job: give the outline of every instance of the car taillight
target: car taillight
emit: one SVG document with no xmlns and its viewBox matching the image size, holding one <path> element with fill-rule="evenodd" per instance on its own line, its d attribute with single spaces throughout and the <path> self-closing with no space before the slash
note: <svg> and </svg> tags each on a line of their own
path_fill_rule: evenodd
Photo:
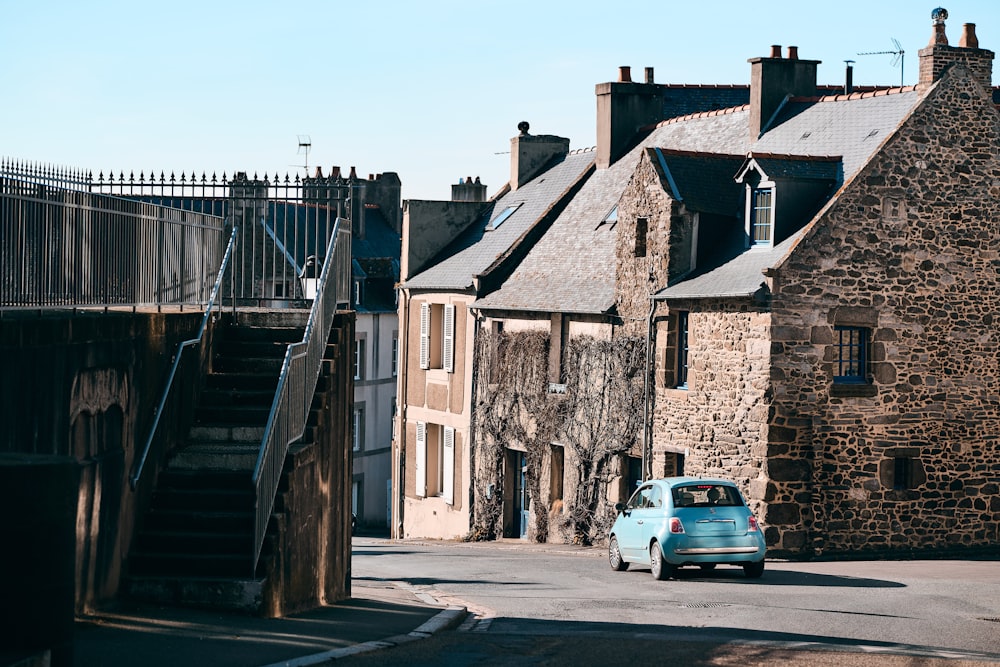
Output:
<svg viewBox="0 0 1000 667">
<path fill-rule="evenodd" d="M 758 525 L 757 521 L 755 517 L 751 515 L 748 520 L 748 532 L 758 532 Z"/>
<path fill-rule="evenodd" d="M 675 534 L 684 533 L 685 531 L 682 523 L 679 518 L 673 517 L 670 519 L 669 526 L 670 532 Z"/>
</svg>

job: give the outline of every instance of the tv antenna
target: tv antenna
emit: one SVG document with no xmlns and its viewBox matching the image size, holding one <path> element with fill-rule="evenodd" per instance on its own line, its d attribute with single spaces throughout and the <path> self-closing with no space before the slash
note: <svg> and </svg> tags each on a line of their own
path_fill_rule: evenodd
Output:
<svg viewBox="0 0 1000 667">
<path fill-rule="evenodd" d="M 292 165 L 295 166 L 301 166 L 304 168 L 306 177 L 309 177 L 308 164 L 308 155 L 311 149 L 311 139 L 309 135 L 297 135 L 298 145 L 298 150 L 297 154 L 304 155 L 304 165 Z"/>
<path fill-rule="evenodd" d="M 901 69 L 900 78 L 900 87 L 904 86 L 905 59 L 905 52 L 897 39 L 892 38 L 892 42 L 896 50 L 891 50 L 883 51 L 858 53 L 857 55 L 893 55 L 891 66 L 895 67 L 898 63 Z"/>
</svg>

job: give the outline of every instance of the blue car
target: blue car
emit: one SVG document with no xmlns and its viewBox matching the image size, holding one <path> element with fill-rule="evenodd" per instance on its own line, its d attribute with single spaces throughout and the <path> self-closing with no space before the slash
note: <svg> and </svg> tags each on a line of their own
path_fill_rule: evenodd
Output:
<svg viewBox="0 0 1000 667">
<path fill-rule="evenodd" d="M 678 567 L 694 565 L 709 571 L 719 564 L 741 565 L 747 577 L 758 578 L 764 571 L 765 543 L 761 529 L 736 485 L 728 480 L 685 477 L 674 477 L 649 480 L 641 484 L 627 503 L 619 503 L 615 506 L 619 513 L 609 533 L 609 562 L 615 571 L 624 571 L 631 563 L 650 567 L 654 578 L 662 580 L 674 576 Z"/>
</svg>

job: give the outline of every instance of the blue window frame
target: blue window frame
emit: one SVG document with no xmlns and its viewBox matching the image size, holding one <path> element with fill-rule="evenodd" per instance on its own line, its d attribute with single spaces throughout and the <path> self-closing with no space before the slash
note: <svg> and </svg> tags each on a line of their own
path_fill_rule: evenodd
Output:
<svg viewBox="0 0 1000 667">
<path fill-rule="evenodd" d="M 677 313 L 677 351 L 676 374 L 676 387 L 686 389 L 688 380 L 688 317 L 689 313 L 683 311 Z"/>
<path fill-rule="evenodd" d="M 762 245 L 768 245 L 772 244 L 773 198 L 773 190 L 769 188 L 755 188 L 752 195 L 750 229 L 751 239 L 751 244 L 755 246 Z"/>
<path fill-rule="evenodd" d="M 863 327 L 849 326 L 835 326 L 834 344 L 836 348 L 834 376 L 834 382 L 842 384 L 868 384 L 869 345 L 870 333 L 869 329 Z"/>
</svg>

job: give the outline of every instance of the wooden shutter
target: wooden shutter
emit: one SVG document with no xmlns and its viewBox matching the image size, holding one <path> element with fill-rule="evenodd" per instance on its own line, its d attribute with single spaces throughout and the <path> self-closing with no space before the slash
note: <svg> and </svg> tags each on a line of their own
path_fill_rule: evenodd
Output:
<svg viewBox="0 0 1000 667">
<path fill-rule="evenodd" d="M 443 434 L 443 445 L 442 450 L 443 464 L 442 495 L 446 503 L 450 505 L 454 505 L 454 476 L 455 454 L 455 429 L 451 427 L 444 427 Z"/>
<path fill-rule="evenodd" d="M 415 460 L 416 488 L 415 492 L 418 497 L 424 497 L 426 494 L 426 423 L 422 422 L 416 422 L 416 453 Z"/>
<path fill-rule="evenodd" d="M 447 303 L 444 307 L 443 327 L 442 352 L 443 357 L 442 361 L 443 368 L 448 372 L 454 372 L 454 351 L 455 317 L 455 306 Z"/>
<path fill-rule="evenodd" d="M 419 365 L 421 369 L 429 369 L 430 340 L 431 316 L 430 304 L 422 302 L 420 310 L 420 324 Z"/>
</svg>

